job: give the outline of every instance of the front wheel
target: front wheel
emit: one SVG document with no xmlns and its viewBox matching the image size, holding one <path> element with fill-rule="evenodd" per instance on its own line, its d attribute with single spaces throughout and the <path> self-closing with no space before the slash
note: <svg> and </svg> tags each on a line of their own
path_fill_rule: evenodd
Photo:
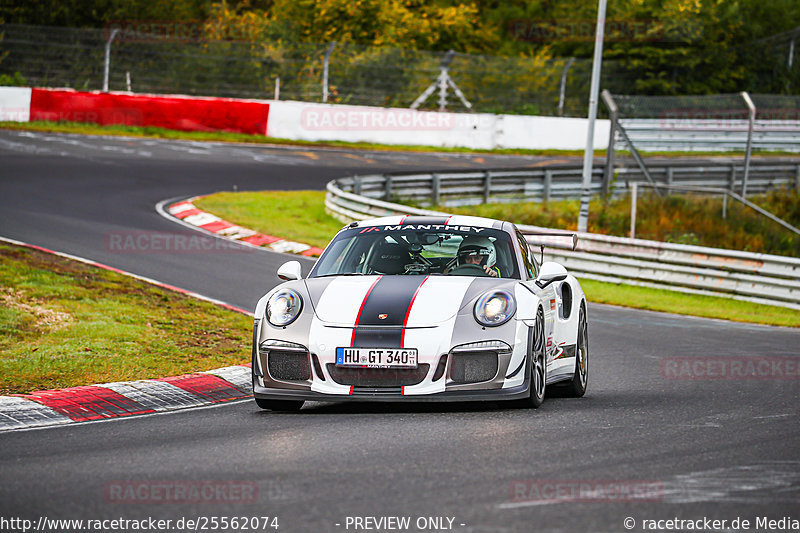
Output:
<svg viewBox="0 0 800 533">
<path fill-rule="evenodd" d="M 533 345 L 531 350 L 530 363 L 530 383 L 529 396 L 521 400 L 515 401 L 514 405 L 518 407 L 530 407 L 537 408 L 542 405 L 545 396 L 546 380 L 545 330 L 543 309 L 539 308 L 535 322 Z"/>
<path fill-rule="evenodd" d="M 272 400 L 257 398 L 254 399 L 259 408 L 266 410 L 290 412 L 293 411 L 299 411 L 305 402 L 301 400 Z"/>
<path fill-rule="evenodd" d="M 582 304 L 580 311 L 577 336 L 576 357 L 573 379 L 566 385 L 566 391 L 569 396 L 576 397 L 582 397 L 586 391 L 588 380 L 589 347 L 588 336 L 588 331 L 585 308 Z"/>
</svg>

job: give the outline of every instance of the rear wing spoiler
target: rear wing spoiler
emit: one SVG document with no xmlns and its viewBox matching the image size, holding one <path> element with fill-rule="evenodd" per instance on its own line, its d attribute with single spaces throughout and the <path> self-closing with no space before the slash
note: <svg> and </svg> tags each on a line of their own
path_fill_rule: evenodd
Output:
<svg viewBox="0 0 800 533">
<path fill-rule="evenodd" d="M 576 233 L 562 232 L 547 232 L 521 231 L 526 240 L 530 245 L 539 246 L 542 250 L 546 247 L 565 249 L 575 251 L 578 241 L 578 236 Z"/>
</svg>

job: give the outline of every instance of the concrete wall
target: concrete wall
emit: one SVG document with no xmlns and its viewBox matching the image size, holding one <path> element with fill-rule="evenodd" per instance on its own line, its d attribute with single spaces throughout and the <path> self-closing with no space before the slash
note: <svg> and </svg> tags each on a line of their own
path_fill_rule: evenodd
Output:
<svg viewBox="0 0 800 533">
<path fill-rule="evenodd" d="M 585 147 L 588 120 L 573 118 L 431 112 L 397 108 L 385 108 L 286 101 L 273 101 L 266 135 L 273 137 L 313 141 L 333 141 L 368 142 L 399 145 L 420 145 L 482 149 L 508 148 L 553 149 L 581 149 Z M 609 120 L 597 120 L 594 143 L 596 150 L 608 147 Z"/>
<path fill-rule="evenodd" d="M 292 140 L 361 142 L 396 145 L 416 145 L 481 149 L 509 148 L 582 150 L 586 141 L 587 119 L 571 118 L 415 111 L 408 109 L 309 103 L 305 102 L 192 97 L 179 95 L 152 95 L 121 93 L 82 92 L 69 89 L 40 89 L 0 87 L 0 120 L 43 120 L 150 126 L 193 131 L 227 131 L 257 134 Z M 596 150 L 608 147 L 608 120 L 597 120 L 594 144 Z"/>
</svg>

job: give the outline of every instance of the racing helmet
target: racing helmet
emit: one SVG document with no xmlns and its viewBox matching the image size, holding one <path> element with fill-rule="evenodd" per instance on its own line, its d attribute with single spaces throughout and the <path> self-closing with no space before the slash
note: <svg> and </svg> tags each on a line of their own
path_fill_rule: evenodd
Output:
<svg viewBox="0 0 800 533">
<path fill-rule="evenodd" d="M 480 265 L 483 266 L 493 267 L 496 262 L 496 250 L 494 245 L 487 237 L 475 236 L 468 236 L 463 239 L 459 246 L 457 257 L 457 263 L 459 266 L 465 264 L 467 256 L 477 256 L 481 258 Z"/>
</svg>

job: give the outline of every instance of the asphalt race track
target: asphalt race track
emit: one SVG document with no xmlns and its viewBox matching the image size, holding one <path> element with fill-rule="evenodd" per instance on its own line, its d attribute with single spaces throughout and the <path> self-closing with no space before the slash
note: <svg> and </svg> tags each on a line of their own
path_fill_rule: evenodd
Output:
<svg viewBox="0 0 800 533">
<path fill-rule="evenodd" d="M 591 354 L 589 391 L 584 399 L 550 397 L 539 410 L 512 410 L 496 404 L 474 405 L 309 404 L 298 414 L 263 412 L 250 401 L 171 413 L 0 434 L 0 517 L 31 519 L 171 519 L 174 532 L 178 518 L 206 520 L 207 532 L 233 529 L 212 526 L 211 517 L 277 517 L 281 532 L 387 531 L 574 532 L 644 531 L 644 520 L 727 520 L 713 529 L 710 522 L 661 530 L 757 531 L 757 520 L 800 519 L 799 331 L 698 319 L 594 305 L 589 308 Z M 112 236 L 135 233 L 174 234 L 189 231 L 159 216 L 153 208 L 158 201 L 232 189 L 321 189 L 329 179 L 349 174 L 398 170 L 541 165 L 545 158 L 500 156 L 384 153 L 125 139 L 0 131 L 0 235 L 96 260 L 249 309 L 263 292 L 278 282 L 274 270 L 290 256 L 264 251 L 220 250 L 172 253 L 149 249 L 120 251 L 110 245 Z M 711 361 L 730 370 L 723 362 L 768 362 L 759 374 L 712 380 L 696 373 Z M 214 486 L 212 496 L 174 501 L 161 487 L 186 487 Z M 395 523 L 355 522 L 352 517 L 411 517 L 408 529 L 389 529 Z M 676 379 L 687 361 L 698 379 Z M 22 531 L 21 527 L 0 523 L 1 531 Z M 735 519 L 749 520 L 749 527 L 731 527 Z M 126 493 L 130 486 L 145 487 L 146 493 Z M 306 273 L 312 261 L 301 258 Z"/>
</svg>

